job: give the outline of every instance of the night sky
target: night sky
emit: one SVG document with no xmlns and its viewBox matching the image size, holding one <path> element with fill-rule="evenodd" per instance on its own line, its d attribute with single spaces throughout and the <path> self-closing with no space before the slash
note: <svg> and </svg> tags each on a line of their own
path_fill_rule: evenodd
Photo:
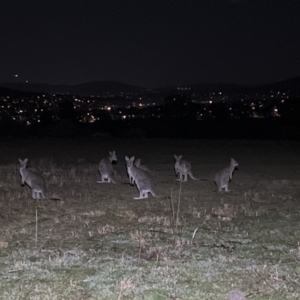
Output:
<svg viewBox="0 0 300 300">
<path fill-rule="evenodd" d="M 0 0 L 0 82 L 23 82 L 57 84 L 75 84 L 101 80 L 112 80 L 145 87 L 154 87 L 170 85 L 180 85 L 207 82 L 214 83 L 219 82 L 252 85 L 276 82 L 300 75 L 300 0 L 293 0 L 130 0 Z"/>
</svg>

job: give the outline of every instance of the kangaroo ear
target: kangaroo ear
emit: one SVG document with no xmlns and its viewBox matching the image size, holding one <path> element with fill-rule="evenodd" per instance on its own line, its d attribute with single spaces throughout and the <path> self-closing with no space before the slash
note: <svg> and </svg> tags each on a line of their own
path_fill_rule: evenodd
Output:
<svg viewBox="0 0 300 300">
<path fill-rule="evenodd" d="M 135 158 L 135 156 L 132 156 L 131 159 L 133 162 Z"/>
<path fill-rule="evenodd" d="M 130 159 L 126 156 L 125 155 L 125 160 L 128 161 Z"/>
</svg>

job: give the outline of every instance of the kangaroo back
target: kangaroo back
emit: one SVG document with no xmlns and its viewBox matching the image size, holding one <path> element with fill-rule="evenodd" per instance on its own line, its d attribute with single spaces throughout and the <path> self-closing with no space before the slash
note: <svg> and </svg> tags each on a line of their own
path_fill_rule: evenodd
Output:
<svg viewBox="0 0 300 300">
<path fill-rule="evenodd" d="M 134 162 L 134 166 L 145 171 L 150 174 L 151 174 L 151 170 L 149 170 L 149 169 L 146 165 L 142 165 L 141 163 L 141 159 L 139 158 L 140 159 L 136 159 Z"/>
</svg>

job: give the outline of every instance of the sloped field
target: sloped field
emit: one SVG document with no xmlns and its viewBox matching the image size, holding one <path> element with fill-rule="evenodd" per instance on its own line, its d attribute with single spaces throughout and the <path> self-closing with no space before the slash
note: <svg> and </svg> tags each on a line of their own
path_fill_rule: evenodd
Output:
<svg viewBox="0 0 300 300">
<path fill-rule="evenodd" d="M 250 299 L 300 299 L 300 142 L 179 140 L 124 140 L 120 139 L 70 140 L 37 140 L 2 141 L 0 148 L 0 299 L 226 299 L 231 290 L 239 290 Z M 142 200 L 132 200 L 138 193 L 137 189 L 129 184 L 125 166 L 125 155 L 140 158 L 152 171 L 155 188 L 159 197 Z M 21 186 L 18 165 L 18 157 L 27 158 L 42 170 L 51 196 L 62 201 L 39 201 L 32 199 L 29 188 Z M 115 167 L 120 184 L 98 184 L 99 177 L 97 170 L 100 159 L 108 155 L 108 150 L 116 150 L 118 161 Z M 212 180 L 214 173 L 227 165 L 232 156 L 239 162 L 239 169 L 234 174 L 229 193 L 218 193 Z M 175 180 L 174 166 L 174 154 L 182 154 L 185 159 L 191 162 L 194 176 L 202 180 L 180 183 Z"/>
</svg>

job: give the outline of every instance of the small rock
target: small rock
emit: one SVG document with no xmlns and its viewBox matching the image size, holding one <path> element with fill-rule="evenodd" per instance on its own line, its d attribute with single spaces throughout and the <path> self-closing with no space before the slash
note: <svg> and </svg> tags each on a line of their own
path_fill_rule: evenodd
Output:
<svg viewBox="0 0 300 300">
<path fill-rule="evenodd" d="M 239 291 L 237 290 L 233 290 L 229 292 L 228 300 L 246 300 L 245 296 Z"/>
</svg>

